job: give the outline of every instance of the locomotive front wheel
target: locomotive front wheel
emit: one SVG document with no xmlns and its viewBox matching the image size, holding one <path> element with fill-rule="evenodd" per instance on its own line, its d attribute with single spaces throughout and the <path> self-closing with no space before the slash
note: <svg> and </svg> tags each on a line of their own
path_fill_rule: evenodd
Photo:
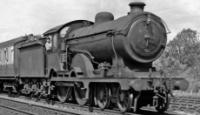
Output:
<svg viewBox="0 0 200 115">
<path fill-rule="evenodd" d="M 110 97 L 111 93 L 110 89 L 105 86 L 101 86 L 97 88 L 97 99 L 96 97 L 97 101 L 97 105 L 102 109 L 106 109 L 105 108 L 109 107 L 110 103 Z"/>
<path fill-rule="evenodd" d="M 59 87 L 58 86 L 57 93 L 57 98 L 58 98 L 60 102 L 65 102 L 67 98 L 68 92 L 68 88 L 63 86 Z"/>
<path fill-rule="evenodd" d="M 160 113 L 162 113 L 166 111 L 167 109 L 165 106 L 161 105 L 160 104 L 157 108 L 156 106 L 156 110 Z"/>
<path fill-rule="evenodd" d="M 165 98 L 166 98 L 165 102 L 162 98 L 158 98 L 158 106 L 155 107 L 155 108 L 159 113 L 163 113 L 164 112 L 168 109 L 169 104 L 169 100 L 167 95 Z"/>
<path fill-rule="evenodd" d="M 82 106 L 83 104 L 84 106 L 87 102 L 87 99 L 85 98 L 86 94 L 86 90 L 81 88 L 82 87 L 75 86 L 74 89 L 74 94 L 76 95 L 74 95 L 77 103 Z"/>
<path fill-rule="evenodd" d="M 119 88 L 118 87 L 117 98 L 117 105 L 119 109 L 121 112 L 125 112 L 130 109 L 131 106 L 133 101 L 133 94 L 131 94 L 127 91 L 123 91 Z"/>
</svg>

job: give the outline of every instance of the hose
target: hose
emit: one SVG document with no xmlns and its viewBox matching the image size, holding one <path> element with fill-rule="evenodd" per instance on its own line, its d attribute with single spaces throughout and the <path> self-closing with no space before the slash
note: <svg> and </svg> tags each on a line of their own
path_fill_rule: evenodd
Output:
<svg viewBox="0 0 200 115">
<path fill-rule="evenodd" d="M 115 48 L 114 43 L 114 36 L 113 34 L 111 38 L 112 48 L 116 59 L 118 60 L 118 55 Z"/>
</svg>

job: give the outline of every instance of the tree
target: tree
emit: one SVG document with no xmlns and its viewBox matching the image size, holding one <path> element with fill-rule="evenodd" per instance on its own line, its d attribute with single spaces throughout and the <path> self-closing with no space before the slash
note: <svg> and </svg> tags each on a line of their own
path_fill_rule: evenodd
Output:
<svg viewBox="0 0 200 115">
<path fill-rule="evenodd" d="M 173 40 L 168 43 L 166 49 L 164 53 L 159 59 L 156 63 L 160 63 L 161 68 L 165 70 L 168 74 L 175 75 L 177 75 L 186 71 L 189 69 L 192 71 L 190 71 L 191 75 L 190 76 L 196 79 L 200 79 L 200 43 L 198 38 L 197 31 L 190 29 L 183 29 L 182 31 L 177 34 Z"/>
<path fill-rule="evenodd" d="M 168 48 L 169 55 L 177 60 L 178 60 L 183 64 L 188 64 L 186 65 L 190 66 L 194 65 L 194 61 L 191 56 L 195 56 L 200 54 L 200 49 L 199 49 L 200 47 L 198 38 L 197 33 L 197 31 L 190 29 L 184 29 L 179 33 L 178 33 L 174 39 L 167 44 L 169 45 L 167 45 L 169 49 Z"/>
</svg>

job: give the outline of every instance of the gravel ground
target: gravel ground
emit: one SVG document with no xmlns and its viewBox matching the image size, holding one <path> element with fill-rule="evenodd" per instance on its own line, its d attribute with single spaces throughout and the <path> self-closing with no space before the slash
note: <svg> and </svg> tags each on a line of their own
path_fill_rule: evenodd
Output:
<svg viewBox="0 0 200 115">
<path fill-rule="evenodd" d="M 181 111 L 174 111 L 178 114 L 183 115 L 199 115 L 199 113 L 189 113 Z"/>
<path fill-rule="evenodd" d="M 10 110 L 3 108 L 0 107 L 0 115 L 25 115 L 27 114 L 18 113 L 15 111 L 13 111 L 9 109 Z"/>
</svg>

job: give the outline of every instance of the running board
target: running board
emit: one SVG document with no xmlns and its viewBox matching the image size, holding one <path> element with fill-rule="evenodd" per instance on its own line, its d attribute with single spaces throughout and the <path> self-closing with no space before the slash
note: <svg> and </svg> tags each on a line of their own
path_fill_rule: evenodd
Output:
<svg viewBox="0 0 200 115">
<path fill-rule="evenodd" d="M 64 86 L 73 87 L 74 85 L 74 83 L 61 82 L 56 82 L 55 85 L 58 86 Z"/>
</svg>

